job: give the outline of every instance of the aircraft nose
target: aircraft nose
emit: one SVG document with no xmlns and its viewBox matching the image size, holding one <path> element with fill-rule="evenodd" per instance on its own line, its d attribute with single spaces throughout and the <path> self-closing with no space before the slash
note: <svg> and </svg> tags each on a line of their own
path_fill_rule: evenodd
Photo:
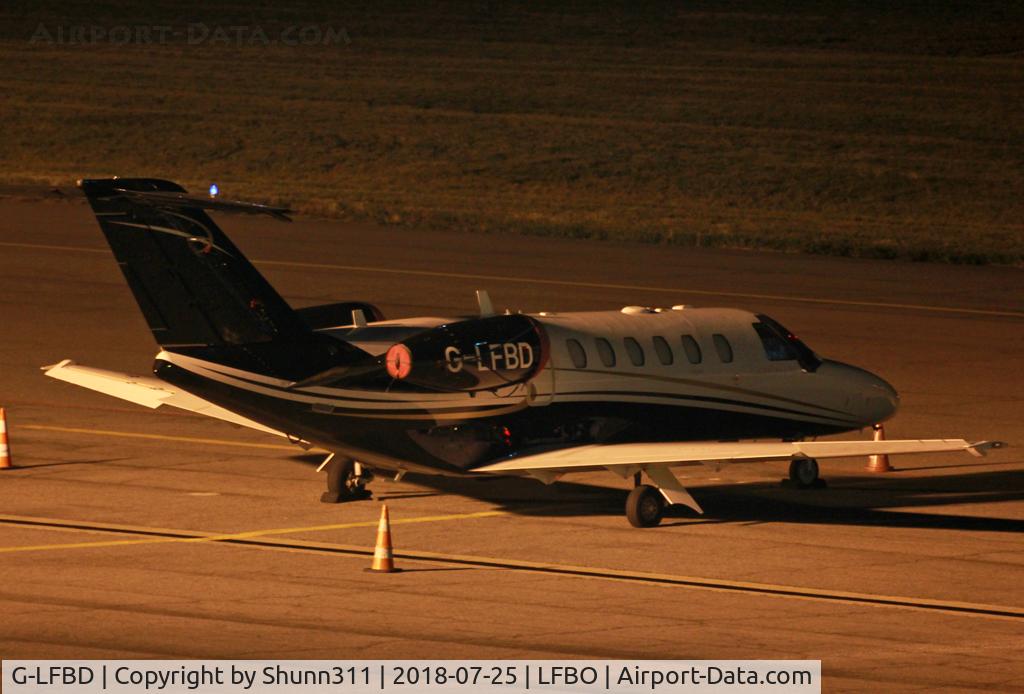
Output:
<svg viewBox="0 0 1024 694">
<path fill-rule="evenodd" d="M 865 380 L 868 385 L 865 389 L 866 411 L 867 419 L 873 424 L 882 422 L 892 417 L 899 407 L 899 395 L 893 386 L 879 376 L 865 371 Z"/>
<path fill-rule="evenodd" d="M 852 414 L 866 425 L 871 425 L 882 422 L 892 417 L 899 407 L 899 395 L 893 386 L 880 377 L 864 369 L 839 362 L 830 362 L 829 365 L 839 376 L 847 396 L 846 404 Z"/>
</svg>

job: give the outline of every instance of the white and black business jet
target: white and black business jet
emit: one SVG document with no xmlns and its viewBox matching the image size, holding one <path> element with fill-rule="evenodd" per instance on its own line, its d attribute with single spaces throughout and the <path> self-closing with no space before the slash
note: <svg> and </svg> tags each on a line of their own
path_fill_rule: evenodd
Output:
<svg viewBox="0 0 1024 694">
<path fill-rule="evenodd" d="M 672 466 L 790 460 L 790 477 L 801 487 L 818 483 L 818 458 L 963 450 L 978 455 L 1002 444 L 962 440 L 808 441 L 816 436 L 862 429 L 893 416 L 899 397 L 890 384 L 863 369 L 819 357 L 791 332 L 766 315 L 730 309 L 628 307 L 612 311 L 497 315 L 485 292 L 478 293 L 480 315 L 387 319 L 371 304 L 353 301 L 292 310 L 204 211 L 264 213 L 287 221 L 288 209 L 189 195 L 180 185 L 159 179 L 113 179 L 79 182 L 159 346 L 151 377 L 136 377 L 63 362 L 47 368 L 46 375 L 153 408 L 168 405 L 286 437 L 293 442 L 332 451 L 326 502 L 363 498 L 373 471 L 468 475 L 528 475 L 548 484 L 568 472 L 607 470 L 635 484 L 626 504 L 627 519 L 639 528 L 658 524 L 667 503 L 701 509 L 671 471 Z"/>
</svg>

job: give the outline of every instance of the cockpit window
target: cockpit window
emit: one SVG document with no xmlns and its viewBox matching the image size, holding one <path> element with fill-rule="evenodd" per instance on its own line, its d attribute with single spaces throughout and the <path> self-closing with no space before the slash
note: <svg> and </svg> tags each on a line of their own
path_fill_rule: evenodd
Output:
<svg viewBox="0 0 1024 694">
<path fill-rule="evenodd" d="M 784 334 L 780 334 L 769 325 L 759 322 L 753 323 L 753 327 L 761 340 L 767 359 L 771 361 L 778 361 L 797 360 L 796 352 L 788 342 Z"/>
<path fill-rule="evenodd" d="M 760 322 L 753 324 L 765 346 L 765 350 L 769 359 L 773 359 L 772 353 L 781 354 L 778 346 L 774 345 L 771 352 L 762 331 L 767 331 L 774 336 L 773 341 L 782 340 L 793 355 L 784 359 L 796 359 L 803 370 L 814 372 L 821 364 L 820 358 L 803 342 L 778 322 L 762 313 L 755 316 Z M 759 323 L 762 327 L 758 328 Z"/>
<path fill-rule="evenodd" d="M 585 351 L 580 342 L 574 339 L 567 339 L 566 344 L 571 359 L 576 369 L 585 369 L 587 365 L 587 356 Z"/>
<path fill-rule="evenodd" d="M 616 366 L 616 358 L 614 350 L 608 340 L 604 338 L 596 338 L 595 341 L 599 356 L 604 366 L 610 368 Z"/>
</svg>

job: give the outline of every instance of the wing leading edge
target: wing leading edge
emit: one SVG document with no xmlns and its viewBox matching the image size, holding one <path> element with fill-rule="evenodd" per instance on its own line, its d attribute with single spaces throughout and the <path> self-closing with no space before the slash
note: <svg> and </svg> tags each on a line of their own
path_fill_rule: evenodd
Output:
<svg viewBox="0 0 1024 694">
<path fill-rule="evenodd" d="M 677 479 L 670 468 L 675 465 L 686 465 L 851 457 L 879 455 L 965 451 L 977 456 L 984 455 L 988 450 L 1005 446 L 1001 441 L 969 442 L 963 439 L 934 439 L 928 440 L 774 442 L 674 442 L 591 445 L 548 451 L 504 460 L 475 468 L 473 472 L 495 474 L 521 472 L 549 484 L 568 472 L 605 469 L 625 479 L 644 471 L 668 503 L 685 505 L 702 514 L 702 508 Z"/>
<path fill-rule="evenodd" d="M 927 439 L 918 440 L 782 442 L 678 442 L 589 445 L 543 452 L 509 459 L 475 468 L 473 472 L 494 473 L 545 471 L 555 473 L 575 470 L 608 468 L 618 472 L 622 469 L 653 465 L 664 466 L 703 463 L 749 462 L 812 458 L 819 459 L 881 455 L 966 451 L 979 457 L 991 449 L 1004 447 L 1004 443 L 996 441 L 969 442 L 963 439 Z"/>
</svg>

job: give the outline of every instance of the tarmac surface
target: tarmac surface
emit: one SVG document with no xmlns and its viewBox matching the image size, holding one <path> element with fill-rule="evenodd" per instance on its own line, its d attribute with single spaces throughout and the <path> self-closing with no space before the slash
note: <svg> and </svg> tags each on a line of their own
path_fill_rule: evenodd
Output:
<svg viewBox="0 0 1024 694">
<path fill-rule="evenodd" d="M 626 485 L 611 474 L 584 474 L 547 487 L 530 480 L 376 479 L 374 501 L 321 505 L 320 453 L 302 451 L 274 437 L 163 408 L 155 412 L 43 377 L 39 367 L 67 358 L 93 366 L 147 375 L 157 348 L 85 204 L 0 198 L 0 406 L 6 406 L 15 468 L 0 471 L 0 652 L 2 658 L 497 658 L 822 659 L 825 691 L 932 689 L 1024 691 L 1024 270 L 1008 268 L 955 267 L 454 233 L 305 220 L 290 224 L 220 215 L 217 221 L 294 306 L 349 299 L 375 301 L 389 317 L 473 313 L 475 288 L 488 288 L 496 306 L 528 311 L 618 308 L 626 304 L 735 306 L 767 312 L 800 334 L 817 352 L 879 372 L 902 392 L 902 409 L 886 428 L 890 438 L 1002 439 L 1012 446 L 980 460 L 963 454 L 895 458 L 896 473 L 869 474 L 862 459 L 822 464 L 829 488 L 804 491 L 780 487 L 785 465 L 764 464 L 682 472 L 707 514 L 678 510 L 657 529 L 635 530 L 622 516 Z M 400 574 L 366 574 L 381 499 L 389 503 Z"/>
</svg>

